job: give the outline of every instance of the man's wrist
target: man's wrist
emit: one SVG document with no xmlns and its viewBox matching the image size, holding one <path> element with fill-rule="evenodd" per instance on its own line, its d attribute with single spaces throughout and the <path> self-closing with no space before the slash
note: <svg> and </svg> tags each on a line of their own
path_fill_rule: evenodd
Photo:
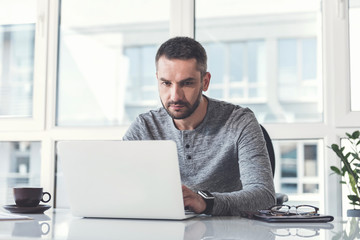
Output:
<svg viewBox="0 0 360 240">
<path fill-rule="evenodd" d="M 213 214 L 212 213 L 213 208 L 214 204 L 214 196 L 208 191 L 201 190 L 196 193 L 198 194 L 202 197 L 206 204 L 206 208 L 205 209 L 202 213 L 209 215 Z"/>
</svg>

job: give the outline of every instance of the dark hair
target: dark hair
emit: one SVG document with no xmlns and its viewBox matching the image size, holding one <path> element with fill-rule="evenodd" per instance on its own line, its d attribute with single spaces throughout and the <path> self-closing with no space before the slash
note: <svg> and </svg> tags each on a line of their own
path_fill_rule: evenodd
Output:
<svg viewBox="0 0 360 240">
<path fill-rule="evenodd" d="M 207 57 L 206 52 L 202 45 L 194 39 L 187 37 L 175 37 L 168 40 L 161 45 L 158 50 L 155 59 L 156 67 L 157 69 L 157 64 L 160 57 L 164 56 L 168 59 L 176 59 L 187 60 L 195 58 L 197 62 L 197 68 L 200 72 L 202 77 L 207 71 Z"/>
</svg>

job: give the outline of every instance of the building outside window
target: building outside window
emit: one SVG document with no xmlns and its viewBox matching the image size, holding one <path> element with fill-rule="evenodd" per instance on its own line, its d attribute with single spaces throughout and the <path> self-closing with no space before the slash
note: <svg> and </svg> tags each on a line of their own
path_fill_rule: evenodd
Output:
<svg viewBox="0 0 360 240">
<path fill-rule="evenodd" d="M 132 47 L 131 46 L 124 48 L 124 54 L 129 62 L 129 72 L 125 95 L 125 118 L 124 123 L 130 123 L 141 113 L 145 112 L 150 109 L 154 109 L 160 106 L 160 102 L 158 96 L 157 82 L 155 76 L 156 69 L 154 61 L 157 48 L 157 45 L 148 45 Z"/>
<path fill-rule="evenodd" d="M 322 175 L 319 166 L 322 165 L 323 154 L 321 150 L 323 146 L 322 141 L 307 140 L 305 141 L 295 141 L 279 140 L 274 142 L 274 147 L 276 150 L 276 156 L 278 163 L 275 169 L 275 183 L 277 192 L 286 193 L 293 204 L 310 204 L 319 206 L 319 198 L 321 184 L 321 177 Z"/>
<path fill-rule="evenodd" d="M 33 80 L 34 60 L 34 48 L 35 28 L 35 24 L 14 24 L 12 25 L 0 25 L 0 56 L 1 60 L 0 69 L 0 117 L 31 117 L 32 115 Z"/>
<path fill-rule="evenodd" d="M 238 41 L 218 43 L 204 42 L 203 45 L 207 52 L 208 58 L 208 67 L 212 75 L 211 82 L 211 86 L 208 92 L 209 95 L 215 98 L 226 100 L 236 103 L 253 102 L 266 102 L 266 93 L 265 70 L 266 66 L 265 62 L 266 58 L 264 41 L 260 40 L 250 40 L 248 41 Z"/>
<path fill-rule="evenodd" d="M 138 0 L 130 2 L 112 1 L 112 4 L 104 5 L 103 1 L 75 1 L 63 0 L 60 8 L 61 21 L 60 25 L 59 58 L 57 100 L 57 110 L 56 125 L 64 127 L 105 126 L 116 126 L 128 124 L 140 113 L 157 106 L 154 55 L 158 45 L 169 37 L 169 1 L 163 0 L 142 1 Z"/>
</svg>

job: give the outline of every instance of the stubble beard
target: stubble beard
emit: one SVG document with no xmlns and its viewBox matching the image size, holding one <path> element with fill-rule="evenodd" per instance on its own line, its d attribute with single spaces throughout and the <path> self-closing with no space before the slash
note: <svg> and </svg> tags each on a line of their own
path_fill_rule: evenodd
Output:
<svg viewBox="0 0 360 240">
<path fill-rule="evenodd" d="M 179 120 L 188 118 L 190 116 L 193 114 L 200 104 L 200 103 L 202 96 L 202 89 L 201 89 L 196 100 L 193 105 L 187 102 L 181 101 L 173 102 L 175 101 L 170 101 L 166 103 L 166 107 L 165 105 L 161 100 L 161 102 L 164 108 L 170 117 L 173 119 Z M 170 111 L 169 109 L 171 105 L 183 105 L 186 109 L 186 111 L 179 115 L 177 115 Z M 177 112 L 181 112 L 179 111 L 174 111 Z"/>
</svg>

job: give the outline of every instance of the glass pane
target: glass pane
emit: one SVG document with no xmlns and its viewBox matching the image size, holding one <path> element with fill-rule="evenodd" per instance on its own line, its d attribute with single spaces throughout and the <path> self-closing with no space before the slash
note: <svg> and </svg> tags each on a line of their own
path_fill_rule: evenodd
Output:
<svg viewBox="0 0 360 240">
<path fill-rule="evenodd" d="M 321 122 L 323 118 L 323 99 L 322 78 L 318 75 L 322 67 L 319 60 L 321 49 L 321 27 L 320 0 L 309 0 L 271 1 L 261 0 L 253 2 L 242 0 L 237 1 L 231 0 L 218 1 L 214 0 L 196 0 L 196 8 L 195 36 L 204 46 L 208 53 L 209 70 L 212 75 L 211 84 L 207 94 L 211 97 L 218 98 L 211 89 L 217 84 L 223 83 L 223 90 L 222 99 L 251 108 L 257 116 L 260 122 L 290 123 L 297 122 Z M 235 94 L 232 83 L 241 84 L 242 93 Z M 217 46 L 215 55 L 213 46 Z"/>
<path fill-rule="evenodd" d="M 244 81 L 243 76 L 244 78 L 244 60 L 245 60 L 244 56 L 245 46 L 246 48 L 245 43 L 241 42 L 237 42 L 239 43 L 230 43 L 229 46 L 229 50 L 231 53 L 229 57 L 230 65 L 229 64 L 230 70 L 230 82 L 242 82 Z M 216 65 L 215 68 L 216 70 Z"/>
<path fill-rule="evenodd" d="M 225 75 L 225 71 L 226 47 L 224 44 L 218 43 L 211 43 L 205 44 L 207 43 L 203 44 L 203 45 L 207 52 L 208 58 L 208 68 L 211 69 L 216 68 L 218 71 L 212 73 L 212 77 L 211 79 L 214 84 L 224 84 L 226 76 Z"/>
<path fill-rule="evenodd" d="M 297 70 L 296 66 L 298 65 L 297 62 L 297 43 L 296 39 L 280 39 L 278 42 L 278 50 L 279 54 L 278 59 L 279 79 L 279 83 L 282 85 L 287 85 L 285 84 L 291 85 L 291 83 L 295 83 L 297 80 Z M 281 90 L 280 93 L 280 98 L 282 98 L 281 95 Z"/>
<path fill-rule="evenodd" d="M 359 29 L 360 23 L 360 0 L 349 0 L 349 22 L 350 44 L 350 60 L 351 92 L 351 111 L 360 111 L 360 96 L 359 92 L 360 86 L 360 69 L 358 65 L 360 61 L 360 27 Z"/>
<path fill-rule="evenodd" d="M 40 186 L 41 157 L 40 150 L 41 146 L 40 142 L 0 142 L 0 204 L 14 204 L 12 188 L 15 187 L 36 186 Z"/>
<path fill-rule="evenodd" d="M 133 61 L 130 65 L 129 72 L 125 95 L 126 105 L 130 105 L 135 102 L 152 101 L 158 98 L 158 94 L 156 82 L 154 77 L 154 73 L 156 72 L 154 61 L 154 57 L 157 50 L 155 46 L 145 46 L 141 47 L 131 47 L 125 48 L 124 55 Z"/>
<path fill-rule="evenodd" d="M 265 77 L 266 67 L 265 69 L 266 64 L 265 57 L 266 59 L 265 50 L 266 52 L 265 46 L 265 42 L 261 40 L 256 40 L 258 41 L 249 41 L 247 45 L 247 56 L 246 58 L 248 62 L 248 68 L 247 66 L 248 74 L 248 78 L 250 83 L 257 83 L 266 81 Z"/>
<path fill-rule="evenodd" d="M 318 167 L 317 166 L 317 146 L 315 145 L 305 145 L 304 148 L 304 176 L 317 176 Z"/>
<path fill-rule="evenodd" d="M 0 4 L 0 89 L 0 118 L 19 117 L 24 118 L 28 118 L 32 117 L 33 93 L 34 53 L 35 39 L 35 25 L 37 1 L 33 0 L 25 1 L 13 0 L 15 1 L 1 1 Z M 21 9 L 19 7 L 21 3 Z"/>
<path fill-rule="evenodd" d="M 303 192 L 306 193 L 318 193 L 319 189 L 319 185 L 317 184 L 303 184 Z"/>
<path fill-rule="evenodd" d="M 281 184 L 281 193 L 291 194 L 295 193 L 296 194 L 298 190 L 297 189 L 297 184 L 292 184 L 285 183 Z"/>
<path fill-rule="evenodd" d="M 297 176 L 297 147 L 295 143 L 292 143 L 286 144 L 285 143 L 280 146 L 281 156 L 281 177 L 291 177 L 296 178 Z"/>
<path fill-rule="evenodd" d="M 70 0 L 62 0 L 61 5 L 61 17 L 59 47 L 59 56 L 57 106 L 57 126 L 115 126 L 132 122 L 138 114 L 152 108 L 159 106 L 154 58 L 159 44 L 168 39 L 169 33 L 169 0 L 160 0 L 108 1 L 106 5 L 102 0 L 89 1 L 81 0 L 74 1 Z"/>
<path fill-rule="evenodd" d="M 324 184 L 320 177 L 323 173 L 319 172 L 324 170 L 319 165 L 320 159 L 322 155 L 319 149 L 323 149 L 323 145 L 322 140 L 273 140 L 276 159 L 276 170 L 274 178 L 276 188 L 276 192 L 284 193 L 289 195 L 290 205 L 304 204 L 306 203 L 312 205 L 319 206 L 321 199 L 319 193 L 319 188 Z"/>
</svg>

